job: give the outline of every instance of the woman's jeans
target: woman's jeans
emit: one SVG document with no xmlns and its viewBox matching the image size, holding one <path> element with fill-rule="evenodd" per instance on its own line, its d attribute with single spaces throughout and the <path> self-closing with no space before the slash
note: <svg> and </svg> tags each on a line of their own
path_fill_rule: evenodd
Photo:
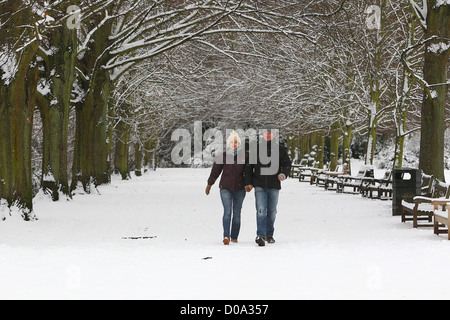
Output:
<svg viewBox="0 0 450 320">
<path fill-rule="evenodd" d="M 224 210 L 223 222 L 224 236 L 225 237 L 237 240 L 239 235 L 241 224 L 241 212 L 243 204 L 246 194 L 246 190 L 232 191 L 221 188 L 220 192 Z M 231 233 L 229 232 L 231 227 Z"/>
<path fill-rule="evenodd" d="M 279 197 L 280 190 L 276 189 L 265 189 L 257 187 L 255 189 L 256 206 L 257 210 L 257 235 L 267 239 L 274 236 L 274 226 L 277 212 L 277 208 Z"/>
</svg>

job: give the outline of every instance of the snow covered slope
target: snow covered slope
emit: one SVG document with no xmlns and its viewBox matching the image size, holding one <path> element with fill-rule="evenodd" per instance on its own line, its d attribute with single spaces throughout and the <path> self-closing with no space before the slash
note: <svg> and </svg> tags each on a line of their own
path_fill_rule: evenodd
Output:
<svg viewBox="0 0 450 320">
<path fill-rule="evenodd" d="M 204 194 L 209 169 L 165 169 L 128 181 L 114 180 L 110 186 L 101 187 L 98 191 L 102 195 L 77 195 L 73 201 L 53 203 L 42 196 L 37 197 L 35 206 L 39 221 L 27 224 L 15 216 L 0 224 L 0 299 L 19 298 L 37 298 L 210 299 L 226 299 L 389 298 L 407 299 L 426 298 L 449 298 L 450 276 L 448 272 L 450 243 L 445 236 L 436 237 L 430 229 L 414 230 L 411 224 L 402 224 L 399 217 L 392 217 L 390 203 L 364 199 L 354 195 L 341 195 L 292 180 L 285 182 L 281 195 L 275 235 L 277 243 L 260 249 L 255 243 L 256 223 L 253 194 L 249 194 L 244 204 L 240 243 L 226 247 L 222 245 L 222 207 L 217 185 L 208 198 Z M 432 274 L 440 274 L 439 284 L 431 280 Z M 127 237 L 149 237 L 141 240 L 123 240 Z"/>
</svg>

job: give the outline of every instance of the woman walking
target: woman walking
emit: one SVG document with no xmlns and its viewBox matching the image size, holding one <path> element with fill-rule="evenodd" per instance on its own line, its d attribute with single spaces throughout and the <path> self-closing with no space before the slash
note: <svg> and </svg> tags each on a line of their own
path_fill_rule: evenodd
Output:
<svg viewBox="0 0 450 320">
<path fill-rule="evenodd" d="M 241 212 L 246 193 L 244 181 L 244 176 L 245 164 L 247 161 L 247 156 L 241 146 L 241 140 L 237 132 L 233 131 L 227 140 L 227 149 L 219 159 L 220 161 L 216 161 L 213 166 L 206 190 L 206 194 L 209 195 L 211 188 L 220 176 L 222 175 L 219 187 L 222 202 L 224 209 L 223 221 L 224 239 L 223 241 L 224 245 L 229 245 L 230 241 L 237 244 L 241 225 Z"/>
</svg>

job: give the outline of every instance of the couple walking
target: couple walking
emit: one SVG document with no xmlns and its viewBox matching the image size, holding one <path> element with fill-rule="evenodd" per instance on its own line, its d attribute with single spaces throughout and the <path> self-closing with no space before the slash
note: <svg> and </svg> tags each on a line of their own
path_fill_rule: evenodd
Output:
<svg viewBox="0 0 450 320">
<path fill-rule="evenodd" d="M 257 234 L 256 243 L 260 246 L 265 246 L 266 241 L 270 243 L 275 243 L 273 236 L 281 183 L 290 175 L 291 163 L 287 150 L 276 142 L 274 129 L 265 129 L 262 140 L 258 143 L 258 156 L 255 164 L 249 163 L 249 157 L 245 152 L 245 147 L 241 145 L 241 139 L 234 130 L 227 140 L 227 148 L 220 160 L 214 163 L 205 193 L 209 196 L 211 188 L 222 174 L 219 188 L 224 210 L 223 223 L 224 233 L 224 244 L 228 246 L 230 242 L 237 243 L 240 231 L 242 206 L 247 193 L 255 189 L 257 217 Z M 265 156 L 273 160 L 272 156 L 278 156 L 276 174 L 271 175 L 264 172 L 273 165 L 264 160 Z M 279 151 L 278 155 L 272 155 L 273 150 Z M 237 159 L 245 159 L 245 164 Z M 266 150 L 262 154 L 261 150 Z M 234 162 L 229 160 L 234 158 Z"/>
</svg>

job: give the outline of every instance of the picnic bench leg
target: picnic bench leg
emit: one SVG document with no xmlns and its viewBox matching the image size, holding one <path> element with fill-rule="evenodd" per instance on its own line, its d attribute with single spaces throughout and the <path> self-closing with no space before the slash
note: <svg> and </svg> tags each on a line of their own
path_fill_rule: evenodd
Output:
<svg viewBox="0 0 450 320">
<path fill-rule="evenodd" d="M 439 223 L 435 217 L 434 220 L 434 234 L 439 235 Z"/>
<path fill-rule="evenodd" d="M 418 218 L 419 212 L 418 214 L 419 208 L 419 204 L 416 203 L 416 204 L 413 211 L 413 228 L 418 228 Z"/>
<path fill-rule="evenodd" d="M 418 228 L 418 215 L 416 211 L 414 209 L 413 218 L 413 228 Z"/>
<path fill-rule="evenodd" d="M 447 227 L 447 231 L 443 231 L 442 233 L 447 233 L 448 235 L 448 239 L 450 242 L 450 218 L 449 218 L 446 225 L 444 224 L 446 223 L 441 224 L 444 226 L 442 227 Z M 448 209 L 448 213 L 450 216 L 450 209 Z"/>
</svg>

